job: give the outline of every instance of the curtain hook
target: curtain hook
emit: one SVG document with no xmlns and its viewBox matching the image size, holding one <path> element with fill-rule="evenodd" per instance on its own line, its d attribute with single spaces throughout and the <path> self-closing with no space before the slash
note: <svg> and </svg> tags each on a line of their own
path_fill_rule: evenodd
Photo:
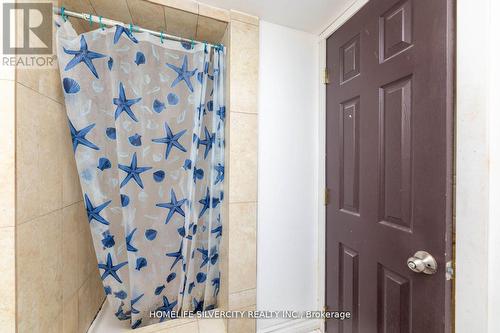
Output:
<svg viewBox="0 0 500 333">
<path fill-rule="evenodd" d="M 61 15 L 65 23 L 67 21 L 67 17 L 65 13 L 65 7 L 61 7 Z"/>
<path fill-rule="evenodd" d="M 160 41 L 163 45 L 163 33 L 164 32 L 160 31 Z"/>
<path fill-rule="evenodd" d="M 104 26 L 102 22 L 102 16 L 99 16 L 99 27 L 103 30 L 104 30 Z"/>
<path fill-rule="evenodd" d="M 89 19 L 90 25 L 92 28 L 93 24 L 93 18 L 92 14 L 89 14 Z"/>
<path fill-rule="evenodd" d="M 131 22 L 129 25 L 129 29 L 132 34 L 133 32 L 133 25 Z"/>
<path fill-rule="evenodd" d="M 191 48 L 194 48 L 194 40 L 192 37 L 191 42 Z"/>
</svg>

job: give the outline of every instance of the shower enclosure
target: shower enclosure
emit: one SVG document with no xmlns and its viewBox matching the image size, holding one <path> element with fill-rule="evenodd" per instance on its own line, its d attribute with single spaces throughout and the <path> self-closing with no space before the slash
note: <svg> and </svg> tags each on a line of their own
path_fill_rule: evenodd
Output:
<svg viewBox="0 0 500 333">
<path fill-rule="evenodd" d="M 119 320 L 129 320 L 134 328 L 176 317 L 182 311 L 198 312 L 215 309 L 220 288 L 219 245 L 223 230 L 221 208 L 224 197 L 224 134 L 225 128 L 224 73 L 224 46 L 198 42 L 165 40 L 152 35 L 119 25 L 109 28 L 101 27 L 78 36 L 63 11 L 57 21 L 57 52 L 73 149 L 104 291 Z"/>
<path fill-rule="evenodd" d="M 127 247 L 127 237 L 134 228 L 122 231 L 123 236 L 99 234 L 97 251 L 90 231 L 94 224 L 106 226 L 94 219 L 88 222 L 86 193 L 93 210 L 111 200 L 98 214 L 111 224 L 132 202 L 140 203 L 142 190 L 133 177 L 119 189 L 127 174 L 117 166 L 131 167 L 134 155 L 112 158 L 111 143 L 129 145 L 137 155 L 137 167 L 154 167 L 139 174 L 145 189 L 165 183 L 169 176 L 166 169 L 162 183 L 156 183 L 154 173 L 159 169 L 141 159 L 141 148 L 148 144 L 167 162 L 182 152 L 173 146 L 166 161 L 167 144 L 151 141 L 167 137 L 164 121 L 154 133 L 135 131 L 128 136 L 120 137 L 124 132 L 116 129 L 117 140 L 111 140 L 104 131 L 104 144 L 94 137 L 98 122 L 84 137 L 100 150 L 77 144 L 76 157 L 84 150 L 98 154 L 95 169 L 81 173 L 76 166 L 72 136 L 65 106 L 65 88 L 71 92 L 79 89 L 69 80 L 61 81 L 60 71 L 64 71 L 67 63 L 59 68 L 2 68 L 2 91 L 9 95 L 1 111 L 8 111 L 0 124 L 2 137 L 0 144 L 4 166 L 1 170 L 2 188 L 2 232 L 4 270 L 2 288 L 3 309 L 0 314 L 6 332 L 85 332 L 99 312 L 98 319 L 106 312 L 99 308 L 110 309 L 110 301 L 103 304 L 106 290 L 101 279 L 107 263 L 107 254 L 97 260 L 98 253 L 114 242 L 117 247 L 121 239 L 125 239 L 122 246 Z M 114 1 L 63 1 L 58 4 L 74 11 L 93 14 L 93 23 L 70 17 L 68 18 L 78 35 L 99 29 L 99 16 L 134 25 L 132 35 L 137 38 L 136 26 L 213 44 L 224 43 L 227 62 L 224 177 L 222 202 L 216 207 L 221 211 L 222 232 L 217 260 L 221 274 L 217 309 L 250 310 L 255 309 L 256 263 L 257 100 L 258 50 L 259 23 L 257 18 L 242 13 L 211 7 L 192 1 L 146 1 L 142 0 Z M 117 270 L 117 275 L 124 284 L 129 269 L 141 273 L 152 267 L 153 258 L 141 254 L 138 241 L 154 244 L 161 232 L 137 227 L 129 243 L 139 251 L 125 251 L 126 258 L 117 258 L 111 253 L 112 267 L 128 261 Z M 110 184 L 118 180 L 118 197 L 107 198 L 81 190 L 80 178 L 87 177 L 89 173 L 108 173 Z M 172 109 L 166 93 L 160 101 L 166 108 L 158 114 L 153 109 L 154 99 L 148 100 L 148 94 L 138 93 L 126 80 L 122 82 L 125 100 L 143 99 L 130 107 L 136 119 L 148 114 L 140 105 L 146 102 L 154 115 L 161 117 Z M 147 331 L 175 332 L 181 326 L 188 332 L 211 332 L 215 321 L 177 320 L 147 326 Z M 82 70 L 82 75 L 67 76 L 77 82 L 81 91 L 99 89 L 94 75 L 83 61 L 66 72 Z M 151 209 L 160 217 L 161 225 L 170 229 L 181 217 L 177 212 L 166 222 L 170 209 L 155 205 L 172 202 L 172 195 L 169 187 Z M 250 320 L 228 320 L 225 324 L 229 332 L 252 332 L 256 324 Z M 137 49 L 131 56 L 130 67 L 142 68 L 155 57 Z M 111 113 L 113 122 L 117 106 L 112 99 L 120 100 L 120 82 L 116 82 L 103 114 Z M 157 251 L 169 271 L 176 258 L 167 255 L 180 249 L 179 225 L 174 233 L 178 238 L 177 249 Z M 107 76 L 109 56 L 92 60 L 98 76 L 103 79 Z M 163 73 L 174 79 L 178 76 L 166 63 L 182 69 L 184 56 L 161 64 Z M 131 301 L 142 294 L 111 286 L 112 296 L 120 305 L 123 290 Z M 178 142 L 188 151 L 196 146 L 186 131 Z M 139 125 L 123 110 L 116 122 L 129 122 L 134 126 Z M 75 134 L 94 122 L 81 123 L 71 118 Z M 194 203 L 199 215 L 202 200 L 206 195 L 206 187 Z M 174 135 L 188 128 L 175 127 L 168 118 L 166 122 Z M 66 48 L 68 52 L 80 51 L 81 39 Z M 133 322 L 116 320 L 114 308 L 111 313 L 112 321 L 130 327 Z M 168 273 L 161 283 L 151 283 L 154 297 L 156 288 L 167 284 Z M 174 186 L 175 200 L 189 199 Z M 129 205 L 121 208 L 121 193 L 129 196 Z M 108 55 L 92 48 L 94 40 L 85 38 L 88 50 Z M 130 41 L 123 31 L 116 45 Z M 174 268 L 178 280 L 182 271 L 179 260 Z M 189 89 L 183 79 L 173 89 Z M 187 70 L 193 71 L 192 55 L 188 55 Z M 199 144 L 200 158 L 204 161 L 205 145 Z M 114 58 L 111 71 L 122 70 Z M 198 136 L 202 142 L 205 138 L 204 123 Z M 106 274 L 104 282 L 116 281 L 112 274 Z M 196 47 L 191 51 L 179 44 L 181 52 L 197 52 Z M 197 74 L 189 78 L 195 90 Z M 107 28 L 114 41 L 115 26 Z M 189 210 L 185 201 L 181 206 L 186 216 Z M 137 50 L 144 53 L 145 63 L 137 55 Z M 138 310 L 144 296 L 133 306 Z M 173 295 L 167 295 L 168 303 L 174 302 Z M 64 54 L 70 62 L 76 55 Z M 131 307 L 121 307 L 126 316 Z M 165 46 L 158 36 L 155 43 Z M 189 276 L 189 263 L 186 259 L 187 271 Z M 204 180 L 209 176 L 204 169 Z"/>
</svg>

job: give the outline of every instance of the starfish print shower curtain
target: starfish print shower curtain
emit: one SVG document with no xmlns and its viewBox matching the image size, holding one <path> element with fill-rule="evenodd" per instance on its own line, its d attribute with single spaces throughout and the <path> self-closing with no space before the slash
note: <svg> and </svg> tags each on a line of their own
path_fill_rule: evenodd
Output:
<svg viewBox="0 0 500 333">
<path fill-rule="evenodd" d="M 119 320 L 130 320 L 131 327 L 135 328 L 172 318 L 175 311 L 200 311 L 216 308 L 220 285 L 219 256 L 219 242 L 222 234 L 221 211 L 224 176 L 224 48 L 159 39 L 146 33 L 135 33 L 122 26 L 96 30 L 77 35 L 69 21 L 56 21 L 58 59 L 74 153 L 101 277 L 107 299 Z M 153 311 L 163 312 L 160 318 L 149 315 Z"/>
</svg>

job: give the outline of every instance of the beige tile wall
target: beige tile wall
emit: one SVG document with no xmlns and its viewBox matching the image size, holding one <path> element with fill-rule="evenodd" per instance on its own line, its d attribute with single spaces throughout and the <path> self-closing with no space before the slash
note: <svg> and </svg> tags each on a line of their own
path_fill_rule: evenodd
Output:
<svg viewBox="0 0 500 333">
<path fill-rule="evenodd" d="M 225 31 L 230 17 L 229 11 L 205 5 L 196 1 L 184 0 L 117 0 L 113 1 L 105 0 L 54 0 L 69 10 L 93 14 L 95 17 L 100 16 L 139 26 L 156 31 L 162 31 L 175 36 L 211 42 L 219 42 Z M 89 23 L 73 18 L 69 18 L 74 28 L 79 33 L 95 29 L 95 24 L 92 28 Z"/>
<path fill-rule="evenodd" d="M 1 103 L 0 112 L 0 224 L 0 258 L 2 265 L 2 270 L 0 276 L 0 323 L 1 331 L 9 333 L 15 332 L 15 290 L 16 286 L 15 279 L 15 167 L 15 150 L 14 146 L 15 142 L 15 87 L 14 74 L 10 76 L 0 68 L 0 99 Z"/>
<path fill-rule="evenodd" d="M 16 176 L 16 200 L 17 318 L 18 332 L 85 332 L 104 300 L 104 296 L 91 239 L 74 160 L 59 78 L 58 70 L 52 69 L 35 70 L 18 68 L 16 72 Z"/>
<path fill-rule="evenodd" d="M 230 110 L 228 117 L 229 127 L 228 153 L 229 157 L 229 212 L 228 253 L 228 309 L 233 310 L 255 310 L 256 300 L 256 246 L 257 200 L 258 111 L 257 104 L 259 53 L 259 22 L 257 18 L 239 12 L 231 11 L 230 32 L 229 68 L 230 88 L 229 94 Z M 255 320 L 229 320 L 227 324 L 227 332 L 232 333 L 246 333 L 255 332 Z"/>
<path fill-rule="evenodd" d="M 16 309 L 15 252 L 15 70 L 11 67 L 0 64 L 0 249 L 0 260 L 2 267 L 0 278 L 0 326 L 2 332 L 13 333 L 16 331 L 15 321 Z M 14 29 L 16 23 L 15 20 L 11 20 L 11 29 Z M 3 34 L 0 32 L 0 45 L 3 45 Z M 0 6 L 9 1 L 5 0 L 0 0 Z"/>
</svg>

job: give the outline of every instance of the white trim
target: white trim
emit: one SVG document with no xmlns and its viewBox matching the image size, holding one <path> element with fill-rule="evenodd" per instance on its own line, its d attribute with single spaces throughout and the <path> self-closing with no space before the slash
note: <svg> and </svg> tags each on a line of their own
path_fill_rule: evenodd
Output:
<svg viewBox="0 0 500 333">
<path fill-rule="evenodd" d="M 369 0 L 354 0 L 342 13 L 332 20 L 332 23 L 327 26 L 319 35 L 320 39 L 325 40 L 339 28 L 349 19 L 363 7 Z"/>
<path fill-rule="evenodd" d="M 500 229 L 499 225 L 500 215 L 500 189 L 499 185 L 500 163 L 499 127 L 500 119 L 498 112 L 500 79 L 500 66 L 498 62 L 499 44 L 492 41 L 497 37 L 500 18 L 500 7 L 497 0 L 478 0 L 473 2 L 465 1 L 457 1 L 456 128 L 456 242 L 455 321 L 456 333 L 480 332 L 491 333 L 500 331 L 500 323 L 498 317 L 500 306 L 500 291 L 498 282 L 500 253 Z"/>
<path fill-rule="evenodd" d="M 302 319 L 290 319 L 278 324 L 258 330 L 258 333 L 310 333 L 323 332 L 318 330 L 320 320 Z"/>
<path fill-rule="evenodd" d="M 322 75 L 320 75 L 319 86 L 319 103 L 318 126 L 318 165 L 317 167 L 318 193 L 317 197 L 318 217 L 318 303 L 317 307 L 322 310 L 325 305 L 325 299 L 326 285 L 325 276 L 326 270 L 325 263 L 326 245 L 325 241 L 326 221 L 326 213 L 324 204 L 325 194 L 326 175 L 325 171 L 326 127 L 326 100 L 325 87 Z M 332 19 L 332 23 L 319 35 L 319 69 L 321 74 L 326 66 L 326 39 L 332 34 L 365 5 L 370 0 L 354 0 L 346 9 L 342 14 Z M 320 332 L 324 332 L 325 328 L 324 321 L 320 321 Z"/>
</svg>

